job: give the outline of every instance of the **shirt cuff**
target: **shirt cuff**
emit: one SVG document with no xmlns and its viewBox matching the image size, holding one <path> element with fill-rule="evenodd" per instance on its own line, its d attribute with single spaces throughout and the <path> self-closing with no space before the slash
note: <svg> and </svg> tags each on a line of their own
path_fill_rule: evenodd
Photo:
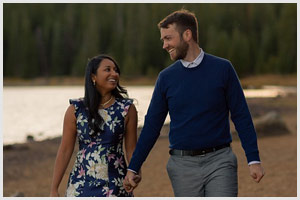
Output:
<svg viewBox="0 0 300 200">
<path fill-rule="evenodd" d="M 248 166 L 255 164 L 262 163 L 259 161 L 252 161 L 248 163 Z"/>
<path fill-rule="evenodd" d="M 132 172 L 136 174 L 137 174 L 137 172 L 131 169 L 127 169 L 127 170 Z"/>
</svg>

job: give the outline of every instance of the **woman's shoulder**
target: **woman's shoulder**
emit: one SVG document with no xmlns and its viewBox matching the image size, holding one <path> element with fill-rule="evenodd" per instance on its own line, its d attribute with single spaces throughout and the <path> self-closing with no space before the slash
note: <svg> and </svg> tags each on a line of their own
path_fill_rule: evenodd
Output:
<svg viewBox="0 0 300 200">
<path fill-rule="evenodd" d="M 69 99 L 69 101 L 70 105 L 74 105 L 76 110 L 79 108 L 81 108 L 85 107 L 84 104 L 84 98 L 82 97 L 78 98 Z"/>
<path fill-rule="evenodd" d="M 71 102 L 74 103 L 79 103 L 84 101 L 84 98 L 82 97 L 78 98 L 74 98 L 68 100 Z"/>
<path fill-rule="evenodd" d="M 133 102 L 135 100 L 128 98 L 116 98 L 117 103 L 119 107 L 119 109 L 123 117 L 124 117 L 128 114 L 129 108 L 132 106 L 130 105 L 134 105 Z"/>
<path fill-rule="evenodd" d="M 129 98 L 116 98 L 117 103 L 121 105 L 125 105 L 123 106 L 128 105 L 134 104 L 133 103 L 133 99 Z"/>
</svg>

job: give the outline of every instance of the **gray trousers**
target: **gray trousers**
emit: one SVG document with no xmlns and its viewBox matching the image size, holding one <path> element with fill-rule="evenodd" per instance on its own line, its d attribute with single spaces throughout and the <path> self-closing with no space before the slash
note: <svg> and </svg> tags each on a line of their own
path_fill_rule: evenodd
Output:
<svg viewBox="0 0 300 200">
<path fill-rule="evenodd" d="M 216 151 L 209 153 L 204 156 L 189 156 L 171 155 L 168 161 L 167 166 L 167 171 L 173 187 L 175 197 L 236 197 L 238 193 L 237 170 L 237 159 L 235 155 L 232 151 L 231 147 L 227 147 Z"/>
</svg>

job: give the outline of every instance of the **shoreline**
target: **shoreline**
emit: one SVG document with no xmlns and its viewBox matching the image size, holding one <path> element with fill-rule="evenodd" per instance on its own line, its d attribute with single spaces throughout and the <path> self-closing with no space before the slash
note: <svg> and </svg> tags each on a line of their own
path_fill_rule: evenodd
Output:
<svg viewBox="0 0 300 200">
<path fill-rule="evenodd" d="M 34 138 L 28 140 L 24 142 L 8 144 L 3 144 L 3 151 L 18 150 L 27 149 L 28 147 L 28 145 L 36 143 L 41 143 L 55 141 L 59 140 L 60 141 L 62 137 L 62 135 L 59 136 L 51 137 L 41 140 L 34 140 Z M 161 133 L 159 137 L 168 137 L 169 128 L 169 124 L 167 123 L 168 124 L 164 124 L 161 130 Z M 137 130 L 138 137 L 139 137 L 142 127 L 138 127 Z"/>
<path fill-rule="evenodd" d="M 297 107 L 297 101 L 296 103 L 297 96 L 296 92 L 289 95 L 269 98 L 247 98 L 248 105 L 253 119 L 254 123 L 256 123 L 257 119 L 263 115 L 274 111 L 283 115 L 288 115 L 298 111 L 296 111 Z M 63 137 L 61 132 L 61 135 L 57 135 L 52 137 L 51 136 L 43 139 L 39 139 L 35 140 L 34 136 L 30 134 L 27 135 L 27 140 L 22 142 L 8 143 L 2 143 L 4 151 L 12 149 L 15 146 L 20 146 L 25 145 L 29 143 L 40 142 L 51 140 L 56 140 L 54 139 Z M 168 137 L 169 127 L 170 126 L 169 122 L 165 122 L 162 128 L 160 137 Z M 231 128 L 230 129 L 232 133 L 236 133 L 234 126 L 231 120 L 230 121 Z M 138 137 L 139 136 L 142 126 L 137 128 Z M 233 134 L 233 139 L 235 138 L 236 134 Z M 269 127 L 273 130 L 275 128 Z M 283 118 L 280 115 L 279 118 Z M 285 122 L 288 124 L 290 122 Z M 295 110 L 292 109 L 295 108 Z"/>
<path fill-rule="evenodd" d="M 274 109 L 279 105 L 275 104 L 271 106 L 269 105 L 270 108 L 265 108 L 266 102 L 272 101 L 276 102 L 277 101 L 285 101 L 285 99 L 293 99 L 297 97 L 297 95 L 293 94 L 287 97 L 267 98 L 262 99 L 258 98 L 253 98 L 247 99 L 248 104 L 250 108 L 250 110 L 254 124 L 255 125 L 256 124 L 258 119 L 264 114 L 269 113 L 275 110 L 277 111 L 275 112 L 287 112 L 286 115 L 288 115 L 292 112 L 291 108 L 286 109 L 288 108 Z M 34 137 L 28 134 L 27 141 L 8 144 L 3 144 L 3 149 L 4 151 L 8 151 L 14 149 L 18 150 L 19 149 L 26 149 L 26 146 L 31 144 L 34 143 L 41 143 L 51 141 L 61 140 L 62 136 L 62 135 L 51 137 L 46 138 L 41 140 L 34 140 Z M 162 127 L 161 132 L 159 138 L 165 137 L 168 138 L 169 128 L 170 130 L 170 124 L 169 123 L 165 123 Z M 230 128 L 232 135 L 232 140 L 238 140 L 238 136 L 233 123 L 230 119 Z M 264 137 L 274 136 L 263 132 L 262 132 L 256 136 L 259 138 Z M 138 137 L 139 137 L 142 127 L 138 127 L 137 130 Z M 283 133 L 284 134 L 289 134 L 294 131 L 288 131 L 292 127 L 288 127 L 287 133 Z M 273 128 L 275 132 L 278 132 L 278 130 L 275 130 L 279 126 Z M 288 100 L 287 104 L 291 104 L 290 103 L 291 100 Z M 284 130 L 279 130 L 280 131 L 284 132 L 286 130 L 282 129 Z M 262 103 L 257 103 L 257 101 L 259 101 Z M 273 129 L 272 126 L 268 128 Z M 278 134 L 273 135 L 277 137 Z M 280 136 L 282 133 L 279 133 Z M 282 116 L 278 117 L 282 118 Z M 287 122 L 287 126 L 289 126 L 288 124 Z"/>
<path fill-rule="evenodd" d="M 3 77 L 3 87 L 10 86 L 84 86 L 84 77 L 74 77 L 62 76 L 60 77 L 40 77 L 31 79 L 27 79 L 7 77 Z M 245 77 L 241 77 L 240 80 L 243 88 L 259 88 L 263 85 L 272 85 L 293 86 L 297 86 L 297 74 L 288 74 L 284 75 L 276 74 L 264 74 L 262 75 L 253 75 Z M 134 78 L 121 78 L 120 83 L 125 86 L 133 86 L 140 85 L 144 86 L 149 85 L 154 86 L 155 82 L 156 82 L 157 76 L 151 77 L 142 76 L 138 76 Z"/>
</svg>

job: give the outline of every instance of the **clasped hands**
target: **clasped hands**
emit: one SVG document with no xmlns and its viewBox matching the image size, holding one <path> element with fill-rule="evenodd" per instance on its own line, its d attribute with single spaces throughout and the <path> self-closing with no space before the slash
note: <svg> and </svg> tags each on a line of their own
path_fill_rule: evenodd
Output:
<svg viewBox="0 0 300 200">
<path fill-rule="evenodd" d="M 126 192 L 132 192 L 138 185 L 141 180 L 141 176 L 139 172 L 139 174 L 135 174 L 134 172 L 128 170 L 125 178 L 123 182 L 123 187 L 125 188 Z"/>
</svg>

